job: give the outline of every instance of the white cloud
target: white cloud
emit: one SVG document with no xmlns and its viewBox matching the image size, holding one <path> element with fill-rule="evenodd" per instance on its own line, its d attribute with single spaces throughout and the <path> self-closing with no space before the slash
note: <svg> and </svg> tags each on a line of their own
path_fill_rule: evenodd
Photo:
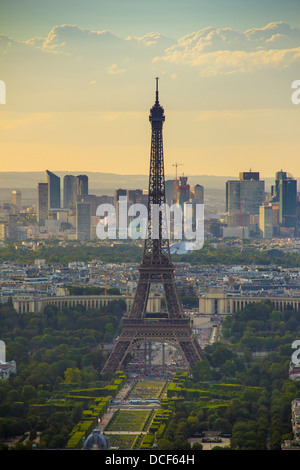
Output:
<svg viewBox="0 0 300 470">
<path fill-rule="evenodd" d="M 79 110 L 109 110 L 118 111 L 141 110 L 147 93 L 156 76 L 161 77 L 165 95 L 173 106 L 193 109 L 214 106 L 260 106 L 273 105 L 275 97 L 279 107 L 290 101 L 288 81 L 294 80 L 300 63 L 300 30 L 278 21 L 261 28 L 253 28 L 241 33 L 229 27 L 225 28 L 207 27 L 187 35 L 176 41 L 154 31 L 139 37 L 129 36 L 124 39 L 106 30 L 93 31 L 74 25 L 62 25 L 53 27 L 46 38 L 35 37 L 25 41 L 18 41 L 0 34 L 0 52 L 1 68 L 5 72 L 1 78 L 7 83 L 7 108 L 38 111 Z"/>
<path fill-rule="evenodd" d="M 111 74 L 118 74 L 126 72 L 126 69 L 122 69 L 118 68 L 118 65 L 116 64 L 112 64 L 111 66 L 107 68 L 108 73 Z"/>
<path fill-rule="evenodd" d="M 263 28 L 251 29 L 244 33 L 240 33 L 230 28 L 219 29 L 212 27 L 208 27 L 179 39 L 177 44 L 167 49 L 164 55 L 158 56 L 153 59 L 154 62 L 164 61 L 172 64 L 198 67 L 202 76 L 207 76 L 221 74 L 244 73 L 264 68 L 286 68 L 295 63 L 299 63 L 300 41 L 300 29 L 291 29 L 288 24 L 280 22 L 270 24 Z"/>
</svg>

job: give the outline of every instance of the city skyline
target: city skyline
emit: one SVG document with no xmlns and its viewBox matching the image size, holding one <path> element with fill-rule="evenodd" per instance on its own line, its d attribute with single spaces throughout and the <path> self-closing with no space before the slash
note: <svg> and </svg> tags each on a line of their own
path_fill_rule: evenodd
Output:
<svg viewBox="0 0 300 470">
<path fill-rule="evenodd" d="M 7 91 L 6 104 L 0 107 L 0 124 L 2 171 L 39 171 L 50 166 L 57 171 L 118 173 L 122 175 L 147 174 L 150 137 L 147 121 L 156 76 L 160 77 L 161 101 L 168 114 L 164 130 L 166 174 L 173 174 L 175 161 L 184 163 L 183 174 L 227 176 L 236 174 L 238 168 L 251 168 L 263 177 L 271 177 L 284 165 L 296 177 L 300 175 L 299 150 L 300 139 L 297 127 L 300 106 L 291 103 L 292 82 L 299 79 L 300 45 L 300 6 L 296 1 L 252 2 L 221 1 L 175 2 L 147 2 L 121 1 L 77 3 L 74 9 L 68 1 L 38 4 L 33 0 L 26 3 L 14 0 L 3 7 L 1 46 L 2 67 L 0 79 L 5 81 Z"/>
</svg>

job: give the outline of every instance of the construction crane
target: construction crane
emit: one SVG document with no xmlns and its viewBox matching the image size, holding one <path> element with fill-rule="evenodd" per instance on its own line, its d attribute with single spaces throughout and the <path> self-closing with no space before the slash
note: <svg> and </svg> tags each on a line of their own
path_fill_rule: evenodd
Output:
<svg viewBox="0 0 300 470">
<path fill-rule="evenodd" d="M 176 181 L 177 179 L 177 168 L 178 166 L 182 166 L 184 164 L 180 164 L 176 162 L 176 163 L 171 166 L 175 166 L 176 170 Z"/>
</svg>

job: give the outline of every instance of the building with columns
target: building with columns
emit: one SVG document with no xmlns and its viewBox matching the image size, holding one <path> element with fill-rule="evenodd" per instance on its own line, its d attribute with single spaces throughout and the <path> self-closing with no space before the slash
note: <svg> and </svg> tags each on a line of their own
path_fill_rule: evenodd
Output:
<svg viewBox="0 0 300 470">
<path fill-rule="evenodd" d="M 290 308 L 300 313 L 300 294 L 298 297 L 294 296 L 270 296 L 236 295 L 229 293 L 225 290 L 220 288 L 211 288 L 207 293 L 203 294 L 199 297 L 199 313 L 202 314 L 212 315 L 233 314 L 242 309 L 248 304 L 266 301 L 270 301 L 274 309 L 278 311 L 283 311 Z"/>
<path fill-rule="evenodd" d="M 99 309 L 104 306 L 115 300 L 122 300 L 126 301 L 126 295 L 80 295 L 76 296 L 72 295 L 54 296 L 36 297 L 32 295 L 16 295 L 13 300 L 14 309 L 19 313 L 25 313 L 42 312 L 47 305 L 53 305 L 59 308 L 69 308 L 81 305 L 87 309 Z"/>
</svg>

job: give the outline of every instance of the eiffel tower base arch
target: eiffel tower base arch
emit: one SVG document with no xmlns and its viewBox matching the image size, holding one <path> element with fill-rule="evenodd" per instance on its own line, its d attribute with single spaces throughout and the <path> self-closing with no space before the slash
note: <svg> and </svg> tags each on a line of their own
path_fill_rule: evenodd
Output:
<svg viewBox="0 0 300 470">
<path fill-rule="evenodd" d="M 177 319 L 171 320 L 167 319 L 154 321 L 148 320 L 140 320 L 124 319 L 122 331 L 115 345 L 102 370 L 102 373 L 112 372 L 116 370 L 122 370 L 122 364 L 127 355 L 131 352 L 138 346 L 145 343 L 167 343 L 177 348 L 186 361 L 190 371 L 197 362 L 204 358 L 203 352 L 196 338 L 193 334 L 190 325 L 189 319 Z"/>
</svg>

